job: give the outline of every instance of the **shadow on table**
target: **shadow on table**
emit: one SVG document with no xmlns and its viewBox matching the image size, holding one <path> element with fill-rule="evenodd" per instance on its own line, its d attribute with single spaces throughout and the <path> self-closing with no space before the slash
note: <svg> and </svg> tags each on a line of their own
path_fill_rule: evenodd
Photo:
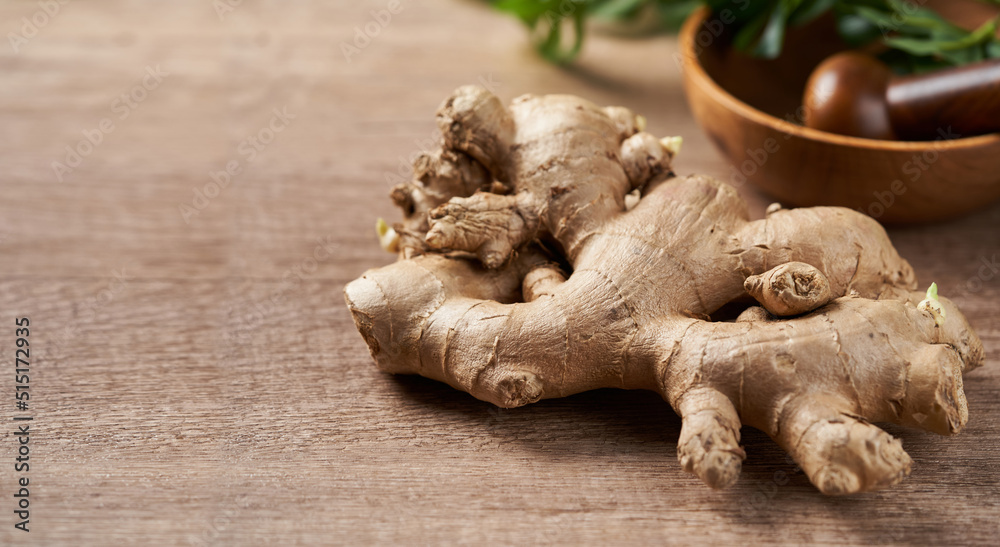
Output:
<svg viewBox="0 0 1000 547">
<path fill-rule="evenodd" d="M 560 457 L 571 457 L 582 450 L 589 457 L 609 446 L 626 447 L 657 453 L 660 459 L 673 463 L 676 457 L 676 440 L 680 430 L 680 420 L 659 396 L 651 392 L 602 389 L 557 399 L 547 399 L 531 405 L 514 409 L 502 409 L 438 382 L 417 376 L 396 376 L 394 383 L 406 399 L 476 427 L 481 427 L 499 443 L 516 442 L 529 449 L 538 449 L 550 454 L 558 452 Z"/>
<path fill-rule="evenodd" d="M 559 399 L 546 400 L 517 409 L 499 409 L 438 382 L 415 376 L 398 376 L 392 383 L 407 401 L 473 429 L 480 428 L 486 443 L 496 443 L 501 451 L 507 442 L 519 449 L 537 452 L 539 458 L 579 462 L 589 474 L 612 468 L 621 473 L 623 460 L 634 463 L 649 489 L 660 491 L 666 503 L 677 503 L 677 510 L 708 510 L 732 526 L 751 534 L 757 531 L 787 530 L 789 541 L 807 542 L 819 539 L 874 544 L 926 542 L 928 538 L 962 537 L 960 523 L 972 500 L 963 500 L 959 503 L 941 503 L 951 486 L 962 477 L 976 477 L 985 497 L 999 477 L 984 473 L 968 460 L 946 466 L 939 456 L 958 450 L 946 438 L 890 425 L 883 426 L 902 441 L 914 459 L 914 475 L 890 490 L 845 497 L 827 497 L 818 492 L 790 458 L 764 432 L 744 427 L 742 443 L 747 453 L 740 481 L 728 490 L 713 491 L 680 469 L 676 459 L 676 443 L 680 430 L 680 420 L 660 397 L 652 392 L 604 389 Z M 822 527 L 810 528 L 810 523 L 822 523 Z"/>
</svg>

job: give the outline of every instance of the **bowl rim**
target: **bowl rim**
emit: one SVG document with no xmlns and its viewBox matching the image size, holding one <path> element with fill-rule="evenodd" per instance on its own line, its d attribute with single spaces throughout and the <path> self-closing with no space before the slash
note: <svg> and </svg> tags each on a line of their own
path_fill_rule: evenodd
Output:
<svg viewBox="0 0 1000 547">
<path fill-rule="evenodd" d="M 710 7 L 702 6 L 692 13 L 685 22 L 679 35 L 679 44 L 682 68 L 691 77 L 701 82 L 714 99 L 739 115 L 769 128 L 805 139 L 843 146 L 907 152 L 923 151 L 932 148 L 937 151 L 969 148 L 1000 143 L 1000 133 L 974 136 L 955 139 L 927 141 L 895 141 L 865 138 L 841 135 L 799 125 L 779 118 L 756 108 L 738 99 L 726 90 L 707 73 L 701 64 L 699 52 L 695 51 L 696 35 L 699 29 L 711 13 Z"/>
</svg>

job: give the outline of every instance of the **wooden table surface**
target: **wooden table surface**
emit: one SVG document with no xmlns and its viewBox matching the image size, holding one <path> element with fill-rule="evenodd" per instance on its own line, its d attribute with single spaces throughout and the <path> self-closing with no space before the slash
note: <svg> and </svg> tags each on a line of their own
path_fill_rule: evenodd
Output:
<svg viewBox="0 0 1000 547">
<path fill-rule="evenodd" d="M 934 281 L 961 306 L 987 345 L 987 366 L 965 378 L 971 417 L 966 431 L 952 439 L 890 426 L 916 461 L 910 478 L 889 491 L 837 499 L 821 496 L 766 435 L 745 429 L 746 460 L 741 480 L 729 491 L 712 491 L 678 467 L 675 445 L 681 422 L 658 396 L 642 392 L 601 391 L 504 411 L 429 380 L 390 377 L 376 371 L 343 303 L 342 286 L 363 271 L 392 261 L 373 240 L 375 217 L 398 218 L 386 194 L 394 174 L 408 175 L 407 156 L 432 145 L 437 104 L 460 84 L 487 82 L 506 100 L 525 92 L 572 92 L 604 104 L 625 104 L 647 115 L 652 133 L 686 138 L 677 170 L 728 177 L 730 171 L 690 117 L 671 55 L 677 46 L 671 37 L 634 40 L 595 35 L 574 69 L 556 69 L 532 55 L 520 24 L 472 0 L 401 0 L 401 10 L 347 61 L 341 48 L 389 2 L 275 1 L 158 2 L 154 1 L 69 2 L 50 16 L 34 1 L 0 3 L 0 29 L 9 40 L 0 46 L 0 294 L 3 434 L 0 449 L 0 545 L 479 543 L 853 543 L 988 544 L 1000 535 L 1000 274 L 994 268 L 1000 248 L 1000 204 L 950 224 L 892 229 L 893 240 L 924 282 Z M 15 318 L 30 317 L 30 406 L 17 412 L 14 399 Z M 12 418 L 30 414 L 30 471 L 13 472 L 18 443 Z M 17 479 L 30 477 L 30 533 L 14 529 Z M 758 217 L 769 198 L 743 188 Z M 222 189 L 209 183 L 229 166 L 238 171 Z"/>
</svg>

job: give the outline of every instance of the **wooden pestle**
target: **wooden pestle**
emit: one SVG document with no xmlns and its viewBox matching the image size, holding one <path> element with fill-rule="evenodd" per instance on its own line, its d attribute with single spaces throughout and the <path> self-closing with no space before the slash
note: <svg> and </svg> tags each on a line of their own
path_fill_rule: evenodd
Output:
<svg viewBox="0 0 1000 547">
<path fill-rule="evenodd" d="M 884 64 L 870 56 L 857 52 L 844 52 L 832 56 L 821 63 L 809 77 L 804 96 L 805 126 L 844 135 L 884 140 L 932 140 L 947 135 L 951 138 L 978 135 L 1000 131 L 1000 59 L 948 69 L 926 74 L 898 77 Z"/>
</svg>

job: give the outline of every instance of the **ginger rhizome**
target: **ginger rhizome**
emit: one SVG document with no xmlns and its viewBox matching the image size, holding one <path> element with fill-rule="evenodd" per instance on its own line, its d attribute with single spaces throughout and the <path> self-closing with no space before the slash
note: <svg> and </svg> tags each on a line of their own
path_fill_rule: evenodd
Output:
<svg viewBox="0 0 1000 547">
<path fill-rule="evenodd" d="M 968 419 L 962 374 L 983 362 L 982 344 L 952 302 L 919 292 L 911 266 L 896 253 L 881 225 L 868 217 L 843 208 L 769 209 L 765 219 L 750 222 L 746 205 L 732 187 L 704 176 L 675 177 L 670 164 L 677 151 L 677 139 L 658 139 L 643 131 L 643 120 L 623 107 L 602 108 L 574 96 L 521 96 L 506 109 L 495 96 L 477 87 L 462 87 L 443 103 L 436 117 L 444 138 L 440 149 L 415 161 L 415 179 L 391 191 L 405 218 L 396 226 L 399 261 L 367 272 L 344 289 L 348 307 L 379 368 L 390 373 L 421 374 L 506 408 L 599 388 L 647 389 L 658 392 L 683 419 L 677 455 L 682 466 L 715 488 L 735 482 L 745 455 L 739 443 L 743 424 L 763 430 L 792 455 L 822 493 L 841 494 L 872 490 L 896 483 L 909 473 L 911 461 L 900 442 L 870 422 L 900 423 L 947 435 L 958 432 Z M 642 199 L 626 208 L 626 195 L 639 191 Z M 720 316 L 735 307 L 744 310 L 729 321 Z"/>
</svg>

